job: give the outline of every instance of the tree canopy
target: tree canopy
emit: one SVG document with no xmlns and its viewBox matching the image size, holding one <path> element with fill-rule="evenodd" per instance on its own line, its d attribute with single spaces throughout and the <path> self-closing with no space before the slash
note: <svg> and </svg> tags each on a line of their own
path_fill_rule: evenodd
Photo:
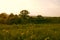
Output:
<svg viewBox="0 0 60 40">
<path fill-rule="evenodd" d="M 19 15 L 15 15 L 12 13 L 9 15 L 5 13 L 1 13 L 0 16 L 0 24 L 20 24 L 33 23 L 60 23 L 60 17 L 44 17 L 41 15 L 34 16 L 30 16 L 27 14 L 31 13 L 27 10 L 23 10 L 19 12 L 21 13 Z"/>
</svg>

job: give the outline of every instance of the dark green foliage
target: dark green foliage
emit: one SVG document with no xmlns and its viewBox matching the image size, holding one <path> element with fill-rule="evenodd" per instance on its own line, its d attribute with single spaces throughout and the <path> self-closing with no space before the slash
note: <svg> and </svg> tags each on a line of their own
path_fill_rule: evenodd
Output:
<svg viewBox="0 0 60 40">
<path fill-rule="evenodd" d="M 8 15 L 5 13 L 0 14 L 0 40 L 60 40 L 60 17 L 44 17 L 40 15 L 36 16 L 31 16 L 27 15 L 30 13 L 26 10 L 22 10 L 19 15 L 15 15 L 12 13 L 9 15 Z M 8 24 L 10 25 L 7 25 Z"/>
<path fill-rule="evenodd" d="M 26 24 L 30 23 L 35 24 L 48 23 L 60 23 L 60 17 L 45 17 L 41 15 L 35 16 L 31 16 L 27 15 L 29 14 L 29 11 L 25 10 L 22 10 L 19 15 L 15 15 L 12 13 L 9 15 L 8 15 L 5 13 L 1 13 L 0 16 L 0 24 Z"/>
<path fill-rule="evenodd" d="M 25 16 L 30 13 L 26 10 L 22 10 L 20 13 L 21 13 L 21 15 Z"/>
</svg>

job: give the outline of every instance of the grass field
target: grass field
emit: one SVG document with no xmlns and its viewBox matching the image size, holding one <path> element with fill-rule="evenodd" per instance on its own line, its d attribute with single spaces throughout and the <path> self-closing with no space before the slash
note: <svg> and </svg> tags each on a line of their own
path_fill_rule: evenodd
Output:
<svg viewBox="0 0 60 40">
<path fill-rule="evenodd" d="M 6 25 L 3 24 L 0 24 L 0 40 L 60 40 L 60 24 L 21 24 L 15 25 L 17 24 L 9 25 L 4 24 Z"/>
</svg>

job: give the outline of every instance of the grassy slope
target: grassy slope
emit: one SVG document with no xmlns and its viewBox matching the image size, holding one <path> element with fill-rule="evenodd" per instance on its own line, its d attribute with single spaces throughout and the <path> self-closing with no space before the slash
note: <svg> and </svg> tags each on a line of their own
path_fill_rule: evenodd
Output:
<svg viewBox="0 0 60 40">
<path fill-rule="evenodd" d="M 24 24 L 26 25 L 21 24 L 15 25 L 16 24 L 12 25 L 7 25 L 1 24 L 0 27 L 0 40 L 48 40 L 46 39 L 53 40 L 60 40 L 60 24 Z"/>
</svg>

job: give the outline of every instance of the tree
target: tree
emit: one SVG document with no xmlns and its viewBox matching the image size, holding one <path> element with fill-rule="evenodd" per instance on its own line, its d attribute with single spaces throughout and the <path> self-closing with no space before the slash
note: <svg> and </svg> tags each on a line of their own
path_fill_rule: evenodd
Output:
<svg viewBox="0 0 60 40">
<path fill-rule="evenodd" d="M 29 14 L 28 16 L 29 12 L 30 11 L 24 10 L 22 10 L 19 15 L 20 15 L 21 21 L 21 23 L 27 23 L 29 18 Z"/>
<path fill-rule="evenodd" d="M 14 15 L 14 23 L 17 24 L 21 21 L 19 21 L 19 17 L 16 13 L 16 15 Z"/>
<path fill-rule="evenodd" d="M 12 13 L 8 16 L 7 23 L 9 24 L 13 24 L 14 22 L 14 14 Z"/>
<path fill-rule="evenodd" d="M 28 17 L 29 12 L 27 10 L 23 10 L 20 12 L 20 16 L 24 18 L 27 17 Z"/>
<path fill-rule="evenodd" d="M 20 15 L 26 15 L 30 13 L 26 10 L 22 10 L 20 13 L 22 14 Z"/>
<path fill-rule="evenodd" d="M 14 14 L 12 13 L 8 16 L 10 17 L 14 17 Z"/>
<path fill-rule="evenodd" d="M 38 15 L 37 18 L 42 18 L 43 16 L 42 15 Z"/>
<path fill-rule="evenodd" d="M 42 15 L 38 15 L 37 18 L 37 22 L 40 23 L 44 23 L 44 17 Z"/>
<path fill-rule="evenodd" d="M 0 18 L 7 18 L 9 16 L 5 13 L 1 13 L 0 16 Z"/>
<path fill-rule="evenodd" d="M 5 13 L 1 13 L 0 16 L 0 23 L 1 23 L 5 24 L 7 21 L 8 15 Z"/>
</svg>

